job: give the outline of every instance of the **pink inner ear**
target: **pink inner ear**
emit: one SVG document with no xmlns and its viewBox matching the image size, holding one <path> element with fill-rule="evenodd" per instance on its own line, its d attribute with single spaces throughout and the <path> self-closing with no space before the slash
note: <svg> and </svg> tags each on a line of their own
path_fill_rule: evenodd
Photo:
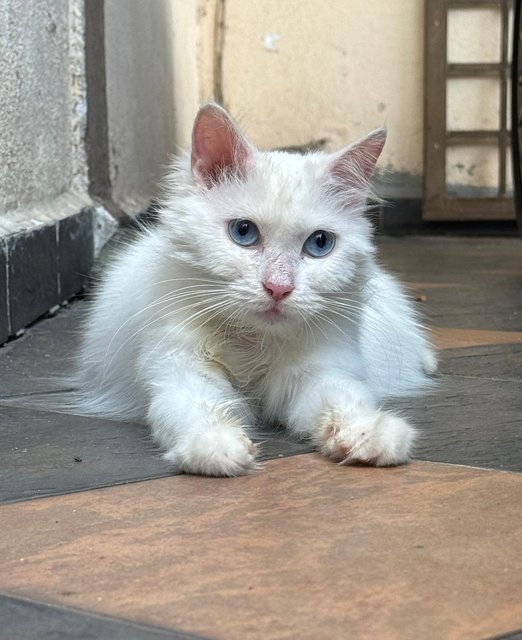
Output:
<svg viewBox="0 0 522 640">
<path fill-rule="evenodd" d="M 249 153 L 249 147 L 236 126 L 225 111 L 216 105 L 207 105 L 199 111 L 193 128 L 191 166 L 194 177 L 209 187 L 218 182 L 225 173 L 244 174 Z"/>
<path fill-rule="evenodd" d="M 339 154 L 330 168 L 330 172 L 337 178 L 352 184 L 363 184 L 369 180 L 374 172 L 376 164 L 384 146 L 386 139 L 386 129 L 378 129 L 359 141 L 349 146 Z"/>
</svg>

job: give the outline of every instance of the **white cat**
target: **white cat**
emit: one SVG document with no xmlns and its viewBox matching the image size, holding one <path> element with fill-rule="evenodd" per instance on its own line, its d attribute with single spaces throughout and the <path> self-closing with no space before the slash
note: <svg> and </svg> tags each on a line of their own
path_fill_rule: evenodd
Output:
<svg viewBox="0 0 522 640">
<path fill-rule="evenodd" d="M 298 436 L 312 440 L 326 456 L 338 461 L 390 466 L 408 461 L 415 431 L 405 420 L 379 409 L 382 399 L 423 388 L 437 364 L 409 303 L 396 281 L 376 264 L 370 224 L 365 215 L 370 178 L 385 141 L 385 130 L 378 130 L 339 152 L 301 155 L 258 151 L 244 137 L 229 115 L 217 105 L 208 104 L 199 111 L 193 129 L 191 155 L 184 156 L 171 174 L 159 225 L 146 233 L 118 257 L 98 291 L 88 322 L 81 355 L 80 382 L 83 411 L 120 419 L 146 420 L 165 456 L 179 471 L 231 477 L 255 469 L 256 448 L 248 436 L 255 423 L 282 424 Z"/>
</svg>

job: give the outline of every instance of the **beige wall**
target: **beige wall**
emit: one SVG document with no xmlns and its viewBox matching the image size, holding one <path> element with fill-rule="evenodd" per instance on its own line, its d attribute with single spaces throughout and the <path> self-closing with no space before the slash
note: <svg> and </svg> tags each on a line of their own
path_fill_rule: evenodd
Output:
<svg viewBox="0 0 522 640">
<path fill-rule="evenodd" d="M 363 0 L 262 0 L 172 0 L 177 16 L 174 25 L 177 42 L 174 52 L 177 68 L 176 85 L 181 90 L 175 103 L 184 105 L 178 124 L 178 144 L 185 145 L 189 143 L 191 122 L 199 104 L 221 92 L 224 104 L 239 120 L 254 142 L 265 148 L 302 145 L 325 139 L 329 149 L 335 149 L 384 124 L 390 134 L 379 166 L 386 177 L 381 189 L 387 197 L 422 197 L 424 107 L 423 103 L 424 67 L 424 0 L 389 0 L 378 2 Z M 450 14 L 448 56 L 451 61 L 498 61 L 500 48 L 499 10 L 487 8 L 452 10 Z M 448 125 L 455 129 L 484 127 L 498 122 L 498 83 L 466 84 L 459 80 L 448 82 Z M 448 182 L 467 187 L 495 186 L 497 162 L 494 151 L 483 146 L 480 150 L 460 148 L 448 155 Z M 216 13 L 224 10 L 224 29 L 220 31 Z"/>
<path fill-rule="evenodd" d="M 372 4 L 365 0 L 333 0 L 327 3 L 321 0 L 265 0 L 258 2 L 247 0 L 195 0 L 176 3 L 179 18 L 184 13 L 184 23 L 191 33 L 183 40 L 196 43 L 195 55 L 188 57 L 179 34 L 177 51 L 186 66 L 177 76 L 177 83 L 198 93 L 198 103 L 212 98 L 221 82 L 224 104 L 239 120 L 253 141 L 263 148 L 303 145 L 325 139 L 328 149 L 338 148 L 385 124 L 389 130 L 389 138 L 380 166 L 390 168 L 403 192 L 412 190 L 420 196 L 422 165 L 423 2 L 419 0 L 390 0 Z M 191 120 L 198 105 L 183 90 L 181 100 L 190 104 L 178 130 L 180 145 L 189 142 Z M 223 4 L 225 28 L 220 48 L 220 32 L 215 13 Z M 221 78 L 215 59 L 222 53 Z M 197 82 L 190 78 L 196 64 Z"/>
<path fill-rule="evenodd" d="M 224 52 L 224 95 L 227 106 L 234 112 L 242 115 L 256 142 L 271 147 L 302 144 L 325 137 L 330 148 L 337 148 L 384 124 L 389 127 L 389 139 L 382 162 L 397 171 L 422 172 L 422 3 L 418 0 L 390 0 L 372 3 L 365 0 L 343 0 L 327 2 L 320 0 L 289 0 L 283 4 L 277 0 L 268 0 L 258 3 L 229 0 L 227 4 L 227 29 Z"/>
</svg>

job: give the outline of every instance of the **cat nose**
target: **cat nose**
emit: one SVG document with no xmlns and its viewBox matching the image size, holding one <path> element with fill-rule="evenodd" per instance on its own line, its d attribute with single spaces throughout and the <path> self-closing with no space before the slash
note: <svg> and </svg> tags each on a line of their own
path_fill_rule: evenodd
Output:
<svg viewBox="0 0 522 640">
<path fill-rule="evenodd" d="M 263 286 L 265 290 L 272 297 L 275 302 L 279 301 L 288 296 L 294 289 L 293 284 L 276 284 L 269 282 L 263 282 Z"/>
</svg>

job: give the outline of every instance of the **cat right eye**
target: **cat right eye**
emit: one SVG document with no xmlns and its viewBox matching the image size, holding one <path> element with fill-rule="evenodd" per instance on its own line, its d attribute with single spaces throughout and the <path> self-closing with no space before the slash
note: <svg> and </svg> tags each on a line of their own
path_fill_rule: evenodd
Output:
<svg viewBox="0 0 522 640">
<path fill-rule="evenodd" d="M 258 243 L 260 236 L 257 226 L 252 221 L 245 219 L 236 219 L 231 221 L 230 222 L 228 228 L 229 234 L 231 238 L 236 244 L 247 247 L 255 245 Z"/>
<path fill-rule="evenodd" d="M 335 235 L 329 231 L 319 230 L 313 233 L 308 237 L 303 246 L 303 251 L 308 255 L 315 258 L 323 257 L 331 253 L 335 245 Z"/>
</svg>

